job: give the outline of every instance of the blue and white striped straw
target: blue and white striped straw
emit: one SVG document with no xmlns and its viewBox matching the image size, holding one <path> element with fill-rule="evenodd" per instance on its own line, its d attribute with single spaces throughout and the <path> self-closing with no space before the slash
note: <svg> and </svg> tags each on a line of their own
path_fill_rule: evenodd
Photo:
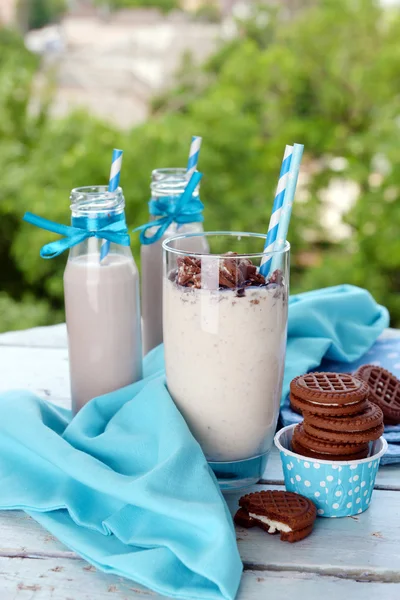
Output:
<svg viewBox="0 0 400 600">
<path fill-rule="evenodd" d="M 118 189 L 120 177 L 121 168 L 122 164 L 122 159 L 123 151 L 119 149 L 113 149 L 112 160 L 108 188 L 108 192 L 114 192 Z M 110 248 L 110 242 L 107 240 L 103 240 L 100 252 L 100 262 L 108 255 Z"/>
<path fill-rule="evenodd" d="M 286 242 L 293 204 L 295 196 L 300 166 L 304 148 L 304 145 L 300 144 L 294 144 L 284 201 L 281 213 L 276 240 L 274 247 L 274 252 L 279 252 L 283 250 Z M 281 266 L 281 260 L 282 258 L 280 254 L 274 254 L 272 260 L 271 271 L 273 271 Z"/>
<path fill-rule="evenodd" d="M 187 178 L 189 181 L 193 173 L 197 170 L 197 166 L 199 157 L 200 149 L 202 141 L 202 137 L 198 136 L 193 136 L 190 148 L 188 161 L 187 168 Z"/>
<path fill-rule="evenodd" d="M 274 200 L 271 216 L 264 248 L 264 252 L 266 256 L 261 260 L 260 271 L 262 275 L 267 276 L 270 269 L 272 258 L 267 255 L 274 250 L 274 248 L 277 237 L 282 207 L 286 190 L 289 171 L 293 150 L 293 146 L 286 144 L 283 160 L 281 167 L 276 194 Z"/>
</svg>

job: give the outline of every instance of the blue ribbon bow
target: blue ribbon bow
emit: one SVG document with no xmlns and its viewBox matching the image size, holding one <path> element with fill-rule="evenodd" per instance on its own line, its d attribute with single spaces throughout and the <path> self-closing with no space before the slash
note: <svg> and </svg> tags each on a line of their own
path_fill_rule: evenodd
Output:
<svg viewBox="0 0 400 600">
<path fill-rule="evenodd" d="M 40 251 L 41 258 L 50 259 L 56 257 L 68 249 L 82 242 L 91 237 L 94 237 L 125 246 L 130 246 L 130 239 L 126 225 L 124 213 L 90 217 L 73 217 L 71 226 L 60 224 L 26 211 L 23 220 L 37 227 L 65 236 L 64 238 L 47 244 L 42 247 Z"/>
<path fill-rule="evenodd" d="M 202 176 L 200 172 L 194 172 L 180 197 L 176 200 L 175 198 L 167 197 L 149 201 L 149 211 L 152 216 L 159 216 L 159 218 L 134 229 L 133 232 L 140 231 L 140 242 L 145 245 L 149 245 L 158 241 L 173 222 L 179 225 L 196 222 L 203 222 L 204 218 L 202 214 L 204 207 L 200 199 L 193 199 L 192 196 Z M 146 233 L 150 228 L 156 228 L 155 234 L 147 237 Z"/>
</svg>

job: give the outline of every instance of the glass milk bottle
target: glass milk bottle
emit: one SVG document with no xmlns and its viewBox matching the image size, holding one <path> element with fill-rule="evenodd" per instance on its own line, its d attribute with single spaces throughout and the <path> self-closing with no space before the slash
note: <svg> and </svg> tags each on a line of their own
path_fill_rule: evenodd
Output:
<svg viewBox="0 0 400 600">
<path fill-rule="evenodd" d="M 173 221 L 158 241 L 141 245 L 141 282 L 143 350 L 145 354 L 163 342 L 162 299 L 163 259 L 162 242 L 175 233 L 201 233 L 203 229 L 202 222 L 196 221 L 179 225 Z M 152 171 L 150 212 L 155 214 L 150 215 L 151 220 L 155 220 L 166 215 L 162 211 L 163 206 L 174 207 L 184 190 L 188 182 L 186 169 L 182 168 L 165 168 Z M 198 185 L 190 201 L 186 206 L 186 210 L 201 217 L 202 207 L 199 196 L 199 187 Z M 193 238 L 191 252 L 207 252 L 207 240 L 202 236 Z M 149 237 L 155 233 L 156 227 L 149 229 L 146 235 Z"/>
<path fill-rule="evenodd" d="M 69 352 L 70 376 L 73 412 L 75 413 L 91 399 L 135 382 L 142 377 L 142 353 L 140 319 L 139 274 L 129 246 L 112 243 L 108 244 L 108 252 L 101 260 L 100 253 L 105 240 L 91 237 L 71 248 L 64 276 L 64 290 Z M 74 188 L 71 193 L 72 225 L 79 226 L 83 224 L 90 229 L 100 229 L 107 225 L 121 221 L 125 223 L 124 209 L 125 203 L 121 187 L 115 192 L 108 192 L 106 186 Z"/>
</svg>

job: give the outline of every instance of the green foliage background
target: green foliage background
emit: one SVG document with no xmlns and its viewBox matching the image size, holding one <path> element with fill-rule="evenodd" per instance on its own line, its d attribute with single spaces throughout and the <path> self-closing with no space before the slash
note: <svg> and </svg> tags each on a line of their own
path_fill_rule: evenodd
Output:
<svg viewBox="0 0 400 600">
<path fill-rule="evenodd" d="M 397 11 L 383 11 L 374 0 L 323 0 L 287 18 L 287 14 L 260 8 L 251 21 L 240 24 L 241 36 L 225 45 L 198 71 L 187 58 L 174 90 L 154 100 L 152 117 L 145 124 L 123 133 L 83 112 L 76 112 L 61 120 L 49 119 L 45 101 L 37 111 L 30 110 L 33 74 L 39 65 L 15 34 L 0 30 L 0 256 L 1 266 L 0 331 L 57 322 L 63 319 L 62 277 L 66 256 L 45 262 L 39 256 L 39 248 L 53 236 L 20 221 L 26 209 L 60 222 L 69 221 L 68 197 L 71 187 L 107 182 L 111 149 L 119 146 L 125 150 L 122 180 L 127 202 L 127 220 L 132 227 L 146 221 L 150 171 L 155 167 L 185 165 L 192 133 L 204 136 L 199 168 L 204 174 L 202 189 L 207 229 L 266 230 L 284 146 L 295 141 L 306 144 L 302 170 L 308 174 L 307 190 L 295 204 L 290 231 L 292 247 L 292 292 L 343 283 L 352 283 L 366 288 L 391 311 L 392 326 L 400 326 L 400 187 L 399 152 L 400 46 L 398 39 L 400 17 Z M 337 244 L 323 221 L 321 197 L 329 183 L 340 178 L 357 183 L 359 198 L 344 217 L 352 236 Z M 333 157 L 344 157 L 342 171 L 333 170 Z M 140 249 L 137 235 L 131 237 L 136 258 Z"/>
</svg>

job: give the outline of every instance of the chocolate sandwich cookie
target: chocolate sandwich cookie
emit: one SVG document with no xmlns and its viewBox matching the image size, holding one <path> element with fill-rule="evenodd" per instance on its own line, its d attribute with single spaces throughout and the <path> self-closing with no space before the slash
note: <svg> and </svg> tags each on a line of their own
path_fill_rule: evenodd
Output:
<svg viewBox="0 0 400 600">
<path fill-rule="evenodd" d="M 357 453 L 361 453 L 368 449 L 368 443 L 345 443 L 341 441 L 338 438 L 335 432 L 332 432 L 330 441 L 323 440 L 310 435 L 305 431 L 303 423 L 298 424 L 293 431 L 293 439 L 295 443 L 297 442 L 304 448 L 320 454 L 329 454 L 332 458 L 336 455 L 345 456 L 353 455 Z"/>
<path fill-rule="evenodd" d="M 331 462 L 334 461 L 343 461 L 358 460 L 363 459 L 368 457 L 369 451 L 368 447 L 362 451 L 349 455 L 335 455 L 324 453 L 313 452 L 312 450 L 305 448 L 299 443 L 292 439 L 291 445 L 294 452 L 302 456 L 312 458 L 316 460 L 327 460 Z"/>
<path fill-rule="evenodd" d="M 337 417 L 324 416 L 323 417 L 303 410 L 304 420 L 316 427 L 335 432 L 360 432 L 373 429 L 381 425 L 383 420 L 383 414 L 381 409 L 375 404 L 369 401 L 365 401 L 366 406 L 364 410 L 350 417 L 343 416 Z"/>
<path fill-rule="evenodd" d="M 367 408 L 367 399 L 365 398 L 359 401 L 352 401 L 346 404 L 339 404 L 331 403 L 333 404 L 320 403 L 313 401 L 309 401 L 302 399 L 291 393 L 290 396 L 290 402 L 293 409 L 302 414 L 308 413 L 323 416 L 328 416 L 337 417 L 358 414 Z"/>
<path fill-rule="evenodd" d="M 355 376 L 368 384 L 370 391 L 369 400 L 381 408 L 384 416 L 384 422 L 387 424 L 400 424 L 400 380 L 391 373 L 381 367 L 373 365 L 364 365 L 355 372 Z"/>
<path fill-rule="evenodd" d="M 351 443 L 360 444 L 379 439 L 383 433 L 384 429 L 383 423 L 380 425 L 369 430 L 358 432 L 351 431 L 351 421 L 349 421 L 349 429 L 347 432 L 343 431 L 339 431 L 335 432 L 335 440 L 339 441 L 346 444 Z M 325 430 L 315 426 L 305 419 L 304 424 L 304 430 L 306 434 L 318 439 L 330 442 L 332 438 L 332 430 Z"/>
<path fill-rule="evenodd" d="M 368 387 L 365 382 L 358 379 L 347 373 L 315 372 L 299 376 L 295 378 L 291 381 L 290 388 L 291 395 L 299 399 L 310 403 L 326 405 L 330 406 L 335 405 L 350 405 L 364 400 L 368 394 Z"/>
<path fill-rule="evenodd" d="M 380 408 L 375 404 L 368 402 L 367 408 L 362 413 L 351 416 L 343 416 L 339 418 L 327 417 L 323 417 L 304 412 L 304 430 L 308 435 L 331 442 L 334 435 L 335 440 L 345 443 L 364 443 L 378 439 L 382 435 L 384 430 L 383 421 L 383 414 Z"/>
<path fill-rule="evenodd" d="M 270 534 L 280 533 L 280 540 L 294 542 L 303 539 L 311 533 L 316 517 L 316 508 L 312 501 L 298 494 L 284 491 L 270 490 L 248 494 L 240 498 L 239 503 L 240 508 L 237 512 L 234 519 L 236 524 L 246 527 L 252 527 L 256 525 Z"/>
</svg>

